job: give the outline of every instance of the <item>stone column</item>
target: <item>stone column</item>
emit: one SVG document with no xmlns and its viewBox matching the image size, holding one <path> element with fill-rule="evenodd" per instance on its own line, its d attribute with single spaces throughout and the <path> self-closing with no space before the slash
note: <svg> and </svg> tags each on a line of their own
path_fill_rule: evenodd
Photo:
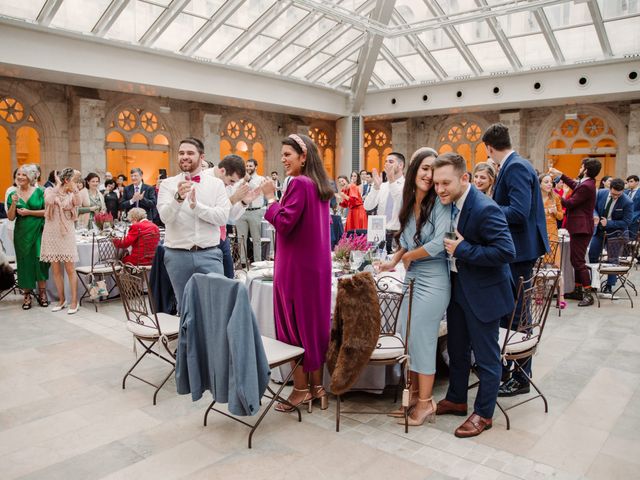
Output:
<svg viewBox="0 0 640 480">
<path fill-rule="evenodd" d="M 103 179 L 106 166 L 105 141 L 106 137 L 104 121 L 106 101 L 97 99 L 79 98 L 72 102 L 72 117 L 70 123 L 70 165 L 78 169 L 85 175 L 91 172 L 97 173 Z"/>
<path fill-rule="evenodd" d="M 363 120 L 361 116 L 350 116 L 341 118 L 336 121 L 336 138 L 335 169 L 334 176 L 345 175 L 348 177 L 353 170 L 358 171 L 362 169 L 364 164 L 364 155 L 362 142 Z M 354 130 L 358 129 L 356 138 L 354 138 Z"/>
<path fill-rule="evenodd" d="M 393 150 L 394 151 L 401 153 L 405 156 L 407 163 L 407 167 L 410 158 L 413 152 L 409 150 L 409 142 L 408 121 L 391 122 L 391 142 Z"/>
<path fill-rule="evenodd" d="M 209 161 L 211 161 L 216 164 L 220 162 L 220 129 L 221 115 L 213 114 L 204 114 L 202 121 L 203 137 L 203 141 L 205 149 L 205 158 Z"/>
<path fill-rule="evenodd" d="M 628 127 L 627 162 L 620 171 L 624 177 L 633 174 L 640 175 L 640 103 L 635 103 L 630 105 L 630 114 Z M 621 157 L 616 160 L 621 163 Z"/>
</svg>

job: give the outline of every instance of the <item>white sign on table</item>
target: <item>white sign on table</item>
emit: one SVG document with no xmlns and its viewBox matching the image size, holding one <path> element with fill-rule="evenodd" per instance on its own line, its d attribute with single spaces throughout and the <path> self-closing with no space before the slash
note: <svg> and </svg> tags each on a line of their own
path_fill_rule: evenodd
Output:
<svg viewBox="0 0 640 480">
<path fill-rule="evenodd" d="M 386 240 L 386 217 L 382 215 L 372 215 L 368 217 L 367 241 L 376 244 Z"/>
</svg>

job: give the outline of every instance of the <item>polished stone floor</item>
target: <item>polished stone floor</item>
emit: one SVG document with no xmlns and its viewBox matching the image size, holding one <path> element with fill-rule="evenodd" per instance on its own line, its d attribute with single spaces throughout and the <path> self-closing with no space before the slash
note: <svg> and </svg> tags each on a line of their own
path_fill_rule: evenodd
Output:
<svg viewBox="0 0 640 480">
<path fill-rule="evenodd" d="M 120 378 L 134 359 L 132 338 L 125 329 L 122 307 L 117 301 L 102 305 L 98 314 L 89 306 L 73 316 L 36 307 L 23 313 L 19 297 L 11 296 L 0 302 L 0 366 L 0 478 L 67 479 L 195 478 L 202 479 L 264 478 L 313 479 L 359 478 L 446 479 L 628 479 L 640 477 L 640 303 L 632 310 L 628 301 L 604 301 L 601 308 L 578 309 L 573 301 L 560 317 L 552 314 L 534 365 L 535 378 L 548 396 L 551 410 L 546 415 L 539 399 L 511 411 L 512 430 L 506 431 L 504 419 L 497 412 L 493 429 L 474 439 L 457 439 L 452 435 L 460 417 L 438 417 L 436 424 L 413 428 L 407 436 L 393 420 L 383 415 L 362 414 L 343 418 L 341 433 L 334 432 L 335 402 L 331 401 L 329 410 L 303 414 L 303 423 L 296 423 L 294 416 L 270 412 L 254 437 L 254 449 L 246 449 L 246 428 L 219 415 L 209 416 L 209 427 L 202 427 L 202 415 L 209 397 L 193 404 L 188 396 L 176 396 L 173 381 L 160 393 L 158 404 L 153 406 L 151 388 L 133 379 L 123 391 Z M 349 408 L 385 410 L 392 407 L 390 397 L 360 394 L 347 398 Z M 166 371 L 163 363 L 149 359 L 142 370 L 153 379 L 160 379 Z M 446 387 L 446 378 L 437 381 L 436 398 L 442 398 Z M 634 272 L 635 283 L 640 283 L 640 273 Z"/>
</svg>

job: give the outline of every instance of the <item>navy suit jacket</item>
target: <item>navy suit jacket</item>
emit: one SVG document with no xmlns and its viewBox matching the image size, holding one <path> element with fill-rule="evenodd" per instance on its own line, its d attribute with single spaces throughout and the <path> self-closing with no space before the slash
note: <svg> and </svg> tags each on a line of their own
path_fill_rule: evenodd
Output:
<svg viewBox="0 0 640 480">
<path fill-rule="evenodd" d="M 494 188 L 493 199 L 500 207 L 506 218 L 516 250 L 515 262 L 535 260 L 549 250 L 549 247 L 543 203 L 538 176 L 530 162 L 524 159 L 514 152 L 503 162 Z"/>
<path fill-rule="evenodd" d="M 454 253 L 462 293 L 473 310 L 471 313 L 481 321 L 490 322 L 502 317 L 514 309 L 514 300 L 511 275 L 509 264 L 515 257 L 515 247 L 503 212 L 496 203 L 472 185 L 459 216 L 457 230 L 464 239 L 458 246 Z"/>
<path fill-rule="evenodd" d="M 623 194 L 617 200 L 611 212 L 611 220 L 608 220 L 605 229 L 597 228 L 596 234 L 602 234 L 605 230 L 608 234 L 616 231 L 620 231 L 624 232 L 628 230 L 633 218 L 633 202 L 629 197 Z M 596 204 L 594 212 L 594 217 L 604 217 L 606 204 L 610 192 L 607 188 L 597 192 Z"/>
<path fill-rule="evenodd" d="M 637 224 L 640 220 L 640 189 L 637 190 L 634 197 L 632 200 L 633 204 L 633 213 L 632 224 Z M 631 195 L 630 194 L 630 190 L 625 190 L 625 196 Z"/>
<path fill-rule="evenodd" d="M 144 209 L 147 213 L 147 218 L 152 221 L 155 219 L 156 203 L 157 203 L 155 189 L 153 186 L 141 183 L 141 191 L 144 196 L 138 203 L 139 207 Z M 124 190 L 123 195 L 120 201 L 120 209 L 126 212 L 135 207 L 136 205 L 130 202 L 135 192 L 133 183 L 125 187 Z"/>
</svg>

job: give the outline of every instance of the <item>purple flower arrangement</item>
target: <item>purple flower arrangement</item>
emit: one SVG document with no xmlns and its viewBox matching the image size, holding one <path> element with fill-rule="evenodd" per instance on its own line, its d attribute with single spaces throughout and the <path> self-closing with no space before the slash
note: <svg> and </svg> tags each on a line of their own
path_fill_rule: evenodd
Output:
<svg viewBox="0 0 640 480">
<path fill-rule="evenodd" d="M 348 262 L 351 251 L 367 251 L 371 248 L 371 244 L 367 240 L 367 234 L 347 236 L 345 232 L 334 248 L 334 257 L 336 261 Z"/>
</svg>

